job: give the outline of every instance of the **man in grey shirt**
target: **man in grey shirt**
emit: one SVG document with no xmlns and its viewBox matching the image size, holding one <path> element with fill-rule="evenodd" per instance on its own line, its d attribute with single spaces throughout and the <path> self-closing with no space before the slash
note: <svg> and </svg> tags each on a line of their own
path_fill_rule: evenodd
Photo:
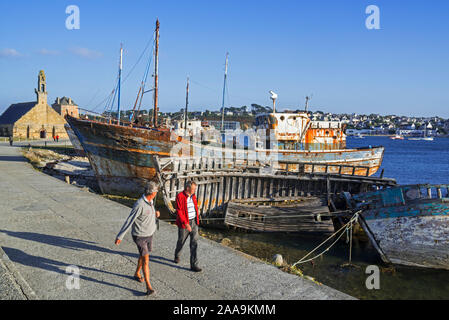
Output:
<svg viewBox="0 0 449 320">
<path fill-rule="evenodd" d="M 128 231 L 132 228 L 132 237 L 137 246 L 139 253 L 139 258 L 136 271 L 134 277 L 136 280 L 143 283 L 145 281 L 147 288 L 147 295 L 151 295 L 154 291 L 150 283 L 149 255 L 152 250 L 152 245 L 153 235 L 156 230 L 156 218 L 160 217 L 160 212 L 155 210 L 153 200 L 156 196 L 159 188 L 155 182 L 150 182 L 146 187 L 144 195 L 135 203 L 129 216 L 126 220 L 115 240 L 115 244 L 119 245 Z M 140 273 L 143 268 L 144 279 L 142 278 Z"/>
</svg>

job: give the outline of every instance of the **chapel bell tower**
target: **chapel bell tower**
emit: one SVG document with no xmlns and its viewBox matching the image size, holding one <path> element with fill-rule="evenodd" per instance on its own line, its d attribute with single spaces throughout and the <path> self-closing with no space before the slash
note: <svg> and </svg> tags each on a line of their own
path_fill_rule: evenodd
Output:
<svg viewBox="0 0 449 320">
<path fill-rule="evenodd" d="M 38 85 L 36 90 L 35 88 L 35 90 L 37 97 L 37 103 L 40 104 L 47 104 L 47 98 L 46 83 L 46 79 L 45 74 L 43 70 L 42 69 L 39 73 L 38 78 Z"/>
</svg>

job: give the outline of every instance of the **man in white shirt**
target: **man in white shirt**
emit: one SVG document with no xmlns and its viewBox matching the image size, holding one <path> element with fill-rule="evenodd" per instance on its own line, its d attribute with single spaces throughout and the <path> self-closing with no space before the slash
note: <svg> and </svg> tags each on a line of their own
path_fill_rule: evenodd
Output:
<svg viewBox="0 0 449 320">
<path fill-rule="evenodd" d="M 188 181 L 183 192 L 179 193 L 176 198 L 176 204 L 177 218 L 176 223 L 178 227 L 178 239 L 175 251 L 175 256 L 174 260 L 176 264 L 180 262 L 180 253 L 188 237 L 190 237 L 190 262 L 191 270 L 195 272 L 201 272 L 202 270 L 198 265 L 197 250 L 198 246 L 199 232 L 198 233 L 199 220 L 197 200 L 195 193 L 196 189 L 196 183 L 192 181 Z"/>
</svg>

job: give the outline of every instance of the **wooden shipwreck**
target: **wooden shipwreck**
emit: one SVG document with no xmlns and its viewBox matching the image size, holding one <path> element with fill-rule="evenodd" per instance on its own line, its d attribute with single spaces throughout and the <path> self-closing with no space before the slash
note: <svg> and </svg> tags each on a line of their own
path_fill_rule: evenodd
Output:
<svg viewBox="0 0 449 320">
<path fill-rule="evenodd" d="M 232 200 L 228 202 L 225 214 L 225 223 L 226 225 L 243 229 L 262 232 L 301 232 L 324 233 L 330 233 L 334 231 L 334 226 L 331 218 L 331 214 L 325 198 L 315 197 L 288 197 L 290 198 L 265 199 Z"/>
<path fill-rule="evenodd" d="M 212 158 L 190 158 L 168 157 L 164 158 L 154 157 L 153 161 L 156 166 L 156 173 L 161 186 L 164 201 L 168 209 L 175 215 L 174 202 L 177 194 L 183 190 L 186 182 L 192 180 L 196 182 L 198 186 L 196 194 L 198 199 L 199 214 L 202 218 L 219 217 L 225 217 L 227 223 L 241 228 L 258 231 L 309 231 L 330 230 L 330 221 L 324 222 L 329 212 L 328 205 L 344 191 L 358 193 L 396 185 L 396 180 L 364 176 L 316 172 L 312 173 L 305 173 L 301 164 L 288 162 L 286 166 L 294 165 L 298 167 L 297 171 L 268 168 L 244 165 L 233 162 L 224 163 Z M 260 202 L 273 204 L 272 215 L 280 215 L 283 209 L 279 209 L 276 214 L 276 205 L 285 200 L 296 201 L 295 209 L 297 214 L 293 218 L 292 207 L 288 216 L 285 221 L 262 217 L 263 223 L 247 223 L 249 219 L 255 218 L 256 214 L 248 215 L 245 205 Z M 315 227 L 304 221 L 308 219 L 323 223 L 314 223 Z M 320 164 L 310 164 L 306 164 L 316 169 Z M 343 165 L 333 165 L 338 167 Z M 337 172 L 341 169 L 336 168 Z"/>
<path fill-rule="evenodd" d="M 421 267 L 449 269 L 449 185 L 409 185 L 388 188 L 372 192 L 352 195 L 345 193 L 348 205 L 355 210 L 360 211 L 359 222 L 369 237 L 373 245 L 378 251 L 384 262 L 398 264 Z"/>
</svg>

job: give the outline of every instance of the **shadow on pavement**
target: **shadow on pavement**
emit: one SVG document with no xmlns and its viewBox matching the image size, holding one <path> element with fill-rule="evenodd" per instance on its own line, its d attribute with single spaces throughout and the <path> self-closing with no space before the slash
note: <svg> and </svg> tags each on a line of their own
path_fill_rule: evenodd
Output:
<svg viewBox="0 0 449 320">
<path fill-rule="evenodd" d="M 42 257 L 30 255 L 20 250 L 14 248 L 6 247 L 2 247 L 9 259 L 15 263 L 18 263 L 23 265 L 41 269 L 66 275 L 70 275 L 64 271 L 66 267 L 71 266 L 69 264 L 54 260 Z M 142 296 L 146 293 L 141 292 L 128 288 L 112 283 L 102 280 L 96 279 L 83 275 L 81 271 L 79 277 L 80 279 L 92 282 L 122 289 L 129 291 L 136 296 Z M 131 277 L 126 276 L 106 271 L 88 267 L 77 265 L 81 270 L 87 270 L 126 278 L 131 279 Z M 101 299 L 101 296 L 96 298 Z"/>
<path fill-rule="evenodd" d="M 104 247 L 98 246 L 95 242 L 71 238 L 64 237 L 31 232 L 19 232 L 0 229 L 0 233 L 3 233 L 9 236 L 31 241 L 42 243 L 66 249 L 79 251 L 88 250 L 106 253 L 115 254 L 126 256 L 137 260 L 139 256 L 137 253 L 132 253 L 112 250 Z M 150 261 L 156 263 L 183 270 L 191 270 L 177 265 L 171 260 L 163 257 L 150 255 Z"/>
<path fill-rule="evenodd" d="M 25 162 L 27 161 L 24 157 L 20 156 L 0 156 L 0 161 L 15 162 Z"/>
</svg>

